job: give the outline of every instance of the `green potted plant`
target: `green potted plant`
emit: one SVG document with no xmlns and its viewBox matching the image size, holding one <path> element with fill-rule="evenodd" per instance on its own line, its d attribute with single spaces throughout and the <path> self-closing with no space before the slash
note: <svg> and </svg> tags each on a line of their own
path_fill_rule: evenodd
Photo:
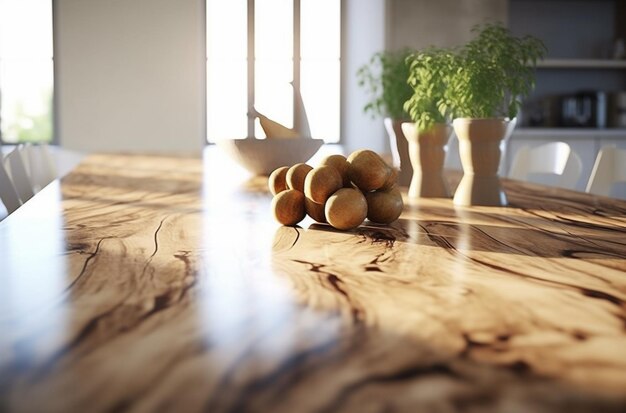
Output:
<svg viewBox="0 0 626 413">
<path fill-rule="evenodd" d="M 359 68 L 357 72 L 358 84 L 365 89 L 370 96 L 370 101 L 364 106 L 364 111 L 375 117 L 379 116 L 384 118 L 385 127 L 389 136 L 394 166 L 400 169 L 398 180 L 399 184 L 405 186 L 409 184 L 412 174 L 412 168 L 408 153 L 408 145 L 402 134 L 401 123 L 409 119 L 403 107 L 405 101 L 414 93 L 407 83 L 409 69 L 405 60 L 411 52 L 410 48 L 397 51 L 384 51 L 374 54 L 368 63 Z"/>
<path fill-rule="evenodd" d="M 516 37 L 507 29 L 500 24 L 486 24 L 473 27 L 476 37 L 461 49 L 456 61 L 456 67 L 447 87 L 444 101 L 454 114 L 453 127 L 459 140 L 459 148 L 464 175 L 455 193 L 454 203 L 458 205 L 475 205 L 504 206 L 508 203 L 502 190 L 497 172 L 501 155 L 500 145 L 510 134 L 515 126 L 516 116 L 521 104 L 521 99 L 529 94 L 535 83 L 535 68 L 537 60 L 544 56 L 546 49 L 540 40 L 530 36 Z"/>
<path fill-rule="evenodd" d="M 407 81 L 413 92 L 412 96 L 404 103 L 404 108 L 414 122 L 406 122 L 402 124 L 403 133 L 408 142 L 410 159 L 413 167 L 413 174 L 409 188 L 409 196 L 413 198 L 422 197 L 450 197 L 450 190 L 443 176 L 443 166 L 445 158 L 445 147 L 451 133 L 451 128 L 448 123 L 451 113 L 445 99 L 447 86 L 456 66 L 457 55 L 452 50 L 431 47 L 425 50 L 416 52 L 408 56 L 409 74 Z"/>
</svg>

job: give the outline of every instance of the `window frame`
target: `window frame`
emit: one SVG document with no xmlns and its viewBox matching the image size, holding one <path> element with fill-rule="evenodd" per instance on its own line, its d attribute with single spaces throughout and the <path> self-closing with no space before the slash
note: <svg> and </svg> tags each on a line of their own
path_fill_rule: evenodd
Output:
<svg viewBox="0 0 626 413">
<path fill-rule="evenodd" d="M 255 138 L 255 122 L 256 118 L 253 114 L 255 102 L 255 65 L 256 61 L 255 48 L 255 6 L 256 0 L 247 0 L 247 51 L 246 55 L 247 63 L 247 138 Z M 302 121 L 300 114 L 296 106 L 296 90 L 300 90 L 301 84 L 301 0 L 293 0 L 293 47 L 292 82 L 294 91 L 292 96 L 293 102 L 293 126 L 295 130 L 301 125 Z M 343 55 L 345 40 L 345 0 L 338 0 L 340 12 L 339 64 L 339 108 L 343 113 L 344 76 Z M 205 144 L 215 144 L 209 138 L 207 124 L 208 92 L 206 85 L 206 74 L 205 76 Z M 339 116 L 338 134 L 337 141 L 332 144 L 342 144 L 343 117 Z M 207 25 L 206 12 L 208 0 L 204 0 L 203 4 L 204 8 L 204 31 L 206 39 Z M 205 72 L 210 62 L 205 43 Z"/>
</svg>

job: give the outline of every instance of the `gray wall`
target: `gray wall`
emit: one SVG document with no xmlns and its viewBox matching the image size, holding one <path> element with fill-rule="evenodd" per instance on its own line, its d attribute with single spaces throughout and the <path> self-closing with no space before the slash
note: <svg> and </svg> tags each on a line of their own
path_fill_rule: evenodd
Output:
<svg viewBox="0 0 626 413">
<path fill-rule="evenodd" d="M 431 46 L 450 47 L 459 45 L 471 39 L 470 29 L 476 24 L 491 21 L 499 21 L 506 24 L 508 15 L 508 0 L 387 0 L 387 16 L 386 45 L 388 49 L 396 50 L 405 47 L 409 47 L 418 49 Z"/>
<path fill-rule="evenodd" d="M 204 0 L 55 0 L 55 58 L 57 131 L 60 143 L 67 148 L 85 151 L 108 151 L 191 152 L 200 150 L 205 136 L 204 105 L 205 65 Z"/>
</svg>

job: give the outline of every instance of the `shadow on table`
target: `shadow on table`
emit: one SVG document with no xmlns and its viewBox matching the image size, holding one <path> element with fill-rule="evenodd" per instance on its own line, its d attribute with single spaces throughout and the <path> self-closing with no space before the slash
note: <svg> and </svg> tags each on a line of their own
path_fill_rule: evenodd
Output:
<svg viewBox="0 0 626 413">
<path fill-rule="evenodd" d="M 401 218 L 390 225 L 378 225 L 367 222 L 350 233 L 364 237 L 373 243 L 401 243 L 434 246 L 448 250 L 463 251 L 479 251 L 549 258 L 558 257 L 588 259 L 626 259 L 626 243 L 623 236 L 616 236 L 614 240 L 601 234 L 577 236 L 564 230 L 556 231 L 539 227 L 529 228 L 480 224 L 472 224 L 444 219 L 435 220 L 414 218 L 410 219 Z M 324 224 L 312 224 L 309 230 L 343 232 Z"/>
</svg>

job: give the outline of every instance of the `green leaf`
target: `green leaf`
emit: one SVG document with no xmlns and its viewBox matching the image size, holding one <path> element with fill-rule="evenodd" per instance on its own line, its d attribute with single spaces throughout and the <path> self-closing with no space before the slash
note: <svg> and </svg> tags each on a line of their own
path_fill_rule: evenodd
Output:
<svg viewBox="0 0 626 413">
<path fill-rule="evenodd" d="M 411 63 L 407 58 L 412 52 L 408 49 L 404 49 L 397 52 L 385 51 L 379 52 L 373 55 L 368 64 L 361 67 L 356 72 L 359 85 L 364 88 L 371 98 L 364 108 L 364 112 L 369 112 L 372 116 L 387 116 L 400 119 L 408 117 L 404 107 L 404 102 L 410 97 L 412 90 L 408 83 L 409 75 L 409 70 Z"/>
</svg>

